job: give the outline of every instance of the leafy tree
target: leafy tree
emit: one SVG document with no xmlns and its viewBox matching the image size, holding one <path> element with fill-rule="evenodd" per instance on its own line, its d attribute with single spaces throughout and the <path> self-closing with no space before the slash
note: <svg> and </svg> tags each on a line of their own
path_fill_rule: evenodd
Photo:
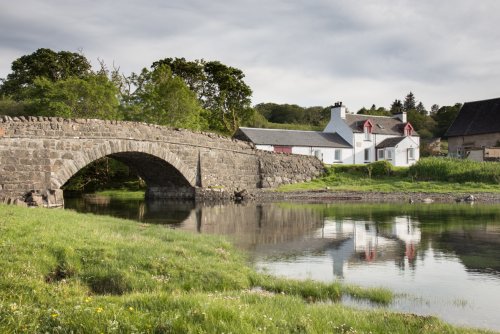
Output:
<svg viewBox="0 0 500 334">
<path fill-rule="evenodd" d="M 422 102 L 419 102 L 416 107 L 415 110 L 420 113 L 424 115 L 427 115 L 427 111 L 424 106 Z"/>
<path fill-rule="evenodd" d="M 165 58 L 165 59 L 154 62 L 152 68 L 154 69 L 162 65 L 166 65 L 171 69 L 174 76 L 182 78 L 191 90 L 195 92 L 201 106 L 209 112 L 207 116 L 210 128 L 217 131 L 228 133 L 232 133 L 237 129 L 238 125 L 247 122 L 252 119 L 254 112 L 250 106 L 251 101 L 250 99 L 252 92 L 250 88 L 244 81 L 244 75 L 242 71 L 236 68 L 225 65 L 218 61 L 208 61 L 203 60 L 187 61 L 183 58 Z"/>
<path fill-rule="evenodd" d="M 434 133 L 436 137 L 442 137 L 455 119 L 462 106 L 463 105 L 457 102 L 454 106 L 444 106 L 440 108 L 436 113 L 431 116 L 436 122 L 436 128 Z"/>
<path fill-rule="evenodd" d="M 207 128 L 207 123 L 203 116 L 204 112 L 199 103 L 194 92 L 191 91 L 180 77 L 173 76 L 172 72 L 168 66 L 161 65 L 152 70 L 143 69 L 139 75 L 133 74 L 126 81 L 127 88 L 135 87 L 134 91 L 129 90 L 124 94 L 123 105 L 125 117 L 130 120 L 147 122 L 162 125 L 202 130 Z"/>
<path fill-rule="evenodd" d="M 39 77 L 35 79 L 33 83 L 25 92 L 27 108 L 31 115 L 55 116 L 70 118 L 88 118 L 111 119 L 120 119 L 119 110 L 118 90 L 115 86 L 105 75 L 99 74 L 91 74 L 82 78 L 71 76 L 64 79 L 53 81 L 45 77 Z"/>
<path fill-rule="evenodd" d="M 413 93 L 410 91 L 405 98 L 405 99 L 403 103 L 403 111 L 409 112 L 408 111 L 416 109 L 416 101 Z"/>
<path fill-rule="evenodd" d="M 410 110 L 407 114 L 407 120 L 411 123 L 422 139 L 428 139 L 433 137 L 434 129 L 437 123 L 430 117 L 421 113 L 416 110 Z"/>
<path fill-rule="evenodd" d="M 433 114 L 438 113 L 436 112 L 440 109 L 439 105 L 435 104 L 434 103 L 431 107 L 431 109 L 430 113 Z"/>
<path fill-rule="evenodd" d="M 356 113 L 361 114 L 378 116 L 390 116 L 393 114 L 392 113 L 383 107 L 378 107 L 378 109 L 374 103 L 370 109 L 366 109 L 365 107 L 362 108 Z"/>
<path fill-rule="evenodd" d="M 27 114 L 26 110 L 25 112 L 26 107 L 26 103 L 22 101 L 15 101 L 12 99 L 8 97 L 0 97 L 0 115 L 15 116 L 22 116 Z"/>
<path fill-rule="evenodd" d="M 0 95 L 6 95 L 11 97 L 17 101 L 24 99 L 24 91 L 34 84 L 36 78 L 41 77 L 45 78 L 53 82 L 70 78 L 71 77 L 83 78 L 91 73 L 91 66 L 89 62 L 83 55 L 66 51 L 55 52 L 49 49 L 42 48 L 29 55 L 25 55 L 17 59 L 13 62 L 11 67 L 12 71 L 3 82 L 0 88 Z"/>
<path fill-rule="evenodd" d="M 396 99 L 391 105 L 390 110 L 391 114 L 397 114 L 402 112 L 403 111 L 403 105 L 401 101 L 401 100 Z"/>
</svg>

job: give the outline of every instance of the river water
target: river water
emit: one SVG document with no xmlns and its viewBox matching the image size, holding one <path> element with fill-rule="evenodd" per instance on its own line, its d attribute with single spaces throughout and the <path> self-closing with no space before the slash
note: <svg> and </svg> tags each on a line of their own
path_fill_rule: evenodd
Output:
<svg viewBox="0 0 500 334">
<path fill-rule="evenodd" d="M 345 283 L 369 287 L 385 287 L 397 293 L 397 297 L 388 309 L 424 315 L 434 315 L 448 322 L 458 325 L 500 330 L 500 205 L 439 204 L 422 205 L 342 203 L 328 204 L 280 203 L 207 206 L 194 206 L 192 202 L 169 201 L 148 202 L 102 198 L 66 199 L 66 207 L 79 211 L 116 216 L 201 233 L 225 235 L 237 246 L 248 253 L 253 264 L 258 270 L 292 278 L 311 279 L 327 282 L 339 280 Z M 358 307 L 378 307 L 345 298 L 344 303 Z"/>
</svg>

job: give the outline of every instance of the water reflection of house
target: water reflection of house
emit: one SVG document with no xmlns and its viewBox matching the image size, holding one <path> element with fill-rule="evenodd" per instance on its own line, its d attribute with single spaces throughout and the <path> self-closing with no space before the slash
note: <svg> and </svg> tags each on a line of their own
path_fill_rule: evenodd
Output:
<svg viewBox="0 0 500 334">
<path fill-rule="evenodd" d="M 343 277 L 344 266 L 348 264 L 355 265 L 358 263 L 392 260 L 398 257 L 399 247 L 397 247 L 402 241 L 405 245 L 405 255 L 409 261 L 415 259 L 417 246 L 420 241 L 421 233 L 417 225 L 408 217 L 396 217 L 391 230 L 379 230 L 377 223 L 362 221 L 355 221 L 350 219 L 338 220 L 325 220 L 325 226 L 316 232 L 316 236 L 322 238 L 342 238 L 343 242 L 335 247 L 328 250 L 329 253 L 333 260 L 333 267 L 334 275 L 338 277 Z"/>
</svg>

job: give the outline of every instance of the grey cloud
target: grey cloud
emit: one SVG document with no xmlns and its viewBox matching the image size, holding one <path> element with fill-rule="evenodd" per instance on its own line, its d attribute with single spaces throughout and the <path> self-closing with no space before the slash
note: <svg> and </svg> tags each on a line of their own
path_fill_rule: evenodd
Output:
<svg viewBox="0 0 500 334">
<path fill-rule="evenodd" d="M 500 2 L 493 0 L 474 1 L 470 0 L 413 1 L 407 0 L 352 1 L 334 0 L 299 1 L 282 0 L 270 1 L 259 0 L 215 1 L 190 0 L 184 1 L 87 1 L 76 2 L 57 0 L 19 0 L 0 5 L 0 49 L 18 50 L 19 55 L 30 53 L 40 46 L 75 51 L 80 46 L 92 61 L 98 57 L 115 62 L 126 72 L 137 71 L 150 65 L 152 61 L 166 57 L 218 59 L 258 77 L 247 77 L 248 81 L 257 83 L 253 88 L 256 97 L 276 95 L 275 101 L 321 104 L 330 103 L 332 92 L 320 85 L 331 85 L 333 90 L 365 101 L 356 103 L 367 105 L 384 99 L 374 94 L 393 94 L 386 97 L 387 103 L 414 87 L 423 90 L 423 99 L 441 99 L 435 92 L 456 96 L 476 98 L 480 94 L 493 94 L 494 89 L 488 85 L 500 76 L 500 31 L 497 27 L 496 13 L 500 10 Z M 4 58 L 0 60 L 0 77 L 5 77 L 8 71 Z M 296 88 L 304 94 L 286 93 Z M 294 85 L 289 86 L 288 78 L 294 78 Z M 369 89 L 371 83 L 377 85 L 377 89 Z"/>
</svg>

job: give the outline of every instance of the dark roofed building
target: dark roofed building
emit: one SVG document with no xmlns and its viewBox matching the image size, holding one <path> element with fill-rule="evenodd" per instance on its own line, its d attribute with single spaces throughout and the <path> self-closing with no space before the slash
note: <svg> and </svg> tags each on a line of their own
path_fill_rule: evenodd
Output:
<svg viewBox="0 0 500 334">
<path fill-rule="evenodd" d="M 314 131 L 305 131 L 257 128 L 240 127 L 234 136 L 237 139 L 248 141 L 253 143 L 258 149 L 283 153 L 290 153 L 308 155 L 314 155 L 324 162 L 330 164 L 343 162 L 343 158 L 349 156 L 348 151 L 352 151 L 352 146 L 336 133 L 329 133 Z"/>
<path fill-rule="evenodd" d="M 468 102 L 463 105 L 457 116 L 444 136 L 448 138 L 449 151 L 449 155 L 453 157 L 469 158 L 480 161 L 500 158 L 500 147 L 496 149 L 494 147 L 500 146 L 500 98 L 496 98 L 487 100 Z"/>
</svg>

